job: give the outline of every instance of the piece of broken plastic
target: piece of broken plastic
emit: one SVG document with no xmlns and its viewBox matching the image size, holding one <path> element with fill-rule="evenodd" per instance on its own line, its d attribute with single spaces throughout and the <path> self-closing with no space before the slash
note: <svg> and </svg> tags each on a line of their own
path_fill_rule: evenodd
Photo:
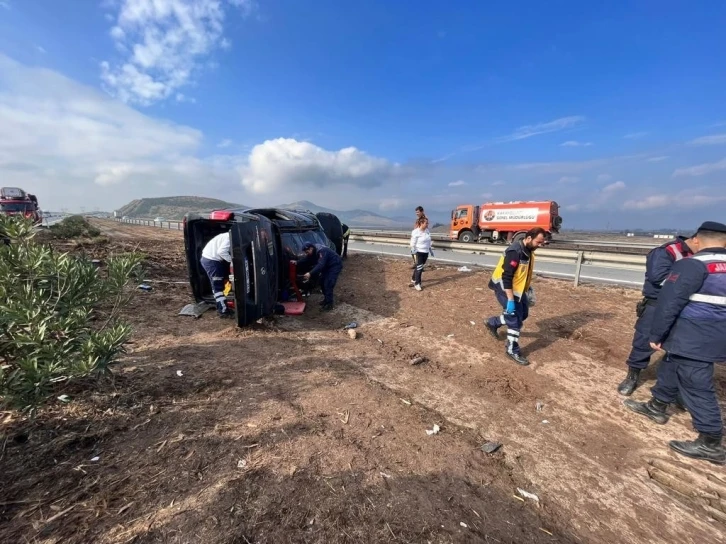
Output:
<svg viewBox="0 0 726 544">
<path fill-rule="evenodd" d="M 526 491 L 520 488 L 517 488 L 518 493 L 523 497 L 529 499 L 539 502 L 539 497 L 536 495 L 532 493 Z"/>
<path fill-rule="evenodd" d="M 495 452 L 496 451 L 500 448 L 502 444 L 497 442 L 491 441 L 487 442 L 481 446 L 481 450 L 486 453 L 490 454 Z"/>
<path fill-rule="evenodd" d="M 430 436 L 433 435 L 438 434 L 440 430 L 440 427 L 436 424 L 434 424 L 432 429 L 430 430 L 426 429 L 426 434 Z"/>
<path fill-rule="evenodd" d="M 354 321 L 345 326 L 344 329 L 353 329 L 357 328 L 357 323 Z"/>
<path fill-rule="evenodd" d="M 463 266 L 457 269 L 460 272 L 469 272 L 473 271 L 466 266 Z"/>
<path fill-rule="evenodd" d="M 182 315 L 191 316 L 195 318 L 199 318 L 202 314 L 214 306 L 202 301 L 195 304 L 188 304 L 182 308 L 178 315 Z"/>
</svg>

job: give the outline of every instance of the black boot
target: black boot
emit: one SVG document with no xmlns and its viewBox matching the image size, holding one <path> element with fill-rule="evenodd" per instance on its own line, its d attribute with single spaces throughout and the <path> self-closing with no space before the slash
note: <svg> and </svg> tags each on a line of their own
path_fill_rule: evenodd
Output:
<svg viewBox="0 0 726 544">
<path fill-rule="evenodd" d="M 669 441 L 670 448 L 682 455 L 695 459 L 706 460 L 712 463 L 722 465 L 726 464 L 726 450 L 722 445 L 722 435 L 715 435 L 700 433 L 698 437 L 695 441 Z"/>
<path fill-rule="evenodd" d="M 497 327 L 494 327 L 487 321 L 484 322 L 484 325 L 487 330 L 492 337 L 497 340 L 500 340 Z"/>
<path fill-rule="evenodd" d="M 653 397 L 647 402 L 639 402 L 629 399 L 626 400 L 622 403 L 631 410 L 642 415 L 644 415 L 658 424 L 664 424 L 668 422 L 669 417 L 666 413 L 667 406 L 669 405 Z"/>
<path fill-rule="evenodd" d="M 618 392 L 622 395 L 626 396 L 630 396 L 634 391 L 636 389 L 639 376 L 641 370 L 634 368 L 630 367 L 627 375 L 625 379 L 619 384 L 618 388 Z"/>
</svg>

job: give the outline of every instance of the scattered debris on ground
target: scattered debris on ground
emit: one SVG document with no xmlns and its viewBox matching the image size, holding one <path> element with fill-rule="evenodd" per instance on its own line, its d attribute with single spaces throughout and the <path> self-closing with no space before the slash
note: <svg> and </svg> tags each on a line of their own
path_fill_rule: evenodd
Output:
<svg viewBox="0 0 726 544">
<path fill-rule="evenodd" d="M 2 416 L 0 535 L 1 542 L 85 543 L 206 542 L 433 542 L 589 543 L 714 542 L 726 539 L 723 490 L 726 481 L 718 468 L 677 458 L 666 449 L 668 439 L 693 437 L 688 414 L 674 415 L 667 426 L 655 426 L 624 409 L 615 388 L 624 374 L 638 292 L 614 287 L 571 287 L 569 283 L 537 278 L 538 301 L 522 333 L 522 347 L 533 363 L 524 369 L 504 358 L 503 345 L 472 325 L 498 311 L 484 270 L 461 275 L 454 266 L 427 270 L 426 291 L 409 295 L 410 263 L 351 253 L 336 289 L 337 308 L 325 314 L 311 304 L 303 317 L 278 316 L 243 330 L 209 312 L 194 320 L 179 317 L 179 309 L 190 303 L 181 233 L 94 220 L 108 241 L 97 245 L 59 245 L 103 261 L 109 254 L 134 249 L 146 254 L 148 292 L 139 291 L 124 314 L 135 327 L 133 341 L 111 380 L 67 393 L 69 398 L 40 411 L 34 422 L 7 411 Z M 634 398 L 647 399 L 656 374 L 652 364 Z M 344 323 L 355 322 L 356 343 L 340 333 Z M 716 384 L 722 399 L 726 390 L 726 377 L 719 367 Z"/>
</svg>

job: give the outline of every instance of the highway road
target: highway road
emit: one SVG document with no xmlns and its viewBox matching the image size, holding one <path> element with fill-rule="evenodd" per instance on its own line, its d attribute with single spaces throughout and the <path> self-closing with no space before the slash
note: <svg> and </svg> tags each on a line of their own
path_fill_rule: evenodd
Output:
<svg viewBox="0 0 726 544">
<path fill-rule="evenodd" d="M 580 278 L 582 283 L 595 283 L 617 285 L 632 288 L 641 288 L 645 274 L 641 271 L 599 265 L 589 265 L 583 264 Z M 499 256 L 494 256 L 447 251 L 434 248 L 435 257 L 430 257 L 430 261 L 447 262 L 445 263 L 491 268 L 495 268 Z M 410 251 L 408 246 L 351 241 L 348 246 L 350 252 L 357 252 L 379 254 L 410 259 Z M 575 265 L 569 263 L 553 262 L 540 259 L 536 262 L 535 273 L 541 276 L 565 279 L 575 279 Z"/>
</svg>

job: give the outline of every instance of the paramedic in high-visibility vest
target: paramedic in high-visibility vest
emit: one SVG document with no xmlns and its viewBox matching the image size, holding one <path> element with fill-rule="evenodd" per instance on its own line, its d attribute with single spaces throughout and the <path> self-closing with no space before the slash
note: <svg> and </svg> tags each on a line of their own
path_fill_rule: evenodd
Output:
<svg viewBox="0 0 726 544">
<path fill-rule="evenodd" d="M 679 394 L 692 419 L 693 428 L 700 434 L 694 441 L 669 441 L 670 448 L 681 455 L 722 465 L 726 464 L 726 451 L 722 445 L 723 421 L 715 385 L 715 363 L 726 363 L 726 224 L 708 221 L 702 224 L 696 234 L 699 250 L 691 257 L 675 262 L 661 290 L 649 334 L 650 346 L 655 350 L 663 350 L 667 353 L 658 368 L 656 385 L 651 389 L 652 397 L 648 402 L 639 402 L 629 399 L 624 401 L 625 406 L 659 424 L 666 424 L 670 417 L 666 409 L 676 402 Z"/>
<path fill-rule="evenodd" d="M 224 287 L 225 281 L 229 274 L 230 266 L 232 259 L 230 248 L 230 232 L 226 232 L 217 235 L 208 242 L 203 249 L 201 259 L 201 265 L 207 274 L 210 281 L 218 315 L 222 318 L 234 317 L 234 313 L 226 306 L 226 297 L 224 293 Z"/>
<path fill-rule="evenodd" d="M 527 318 L 529 306 L 533 304 L 533 292 L 531 288 L 534 266 L 534 251 L 545 243 L 546 230 L 538 227 L 528 231 L 523 239 L 513 243 L 508 247 L 499 261 L 492 275 L 489 286 L 494 292 L 503 309 L 503 314 L 491 317 L 485 322 L 485 326 L 494 338 L 499 339 L 498 328 L 505 325 L 507 329 L 506 342 L 506 355 L 512 359 L 518 364 L 527 366 L 530 362 L 521 353 L 519 343 L 520 333 L 524 322 Z"/>
</svg>

